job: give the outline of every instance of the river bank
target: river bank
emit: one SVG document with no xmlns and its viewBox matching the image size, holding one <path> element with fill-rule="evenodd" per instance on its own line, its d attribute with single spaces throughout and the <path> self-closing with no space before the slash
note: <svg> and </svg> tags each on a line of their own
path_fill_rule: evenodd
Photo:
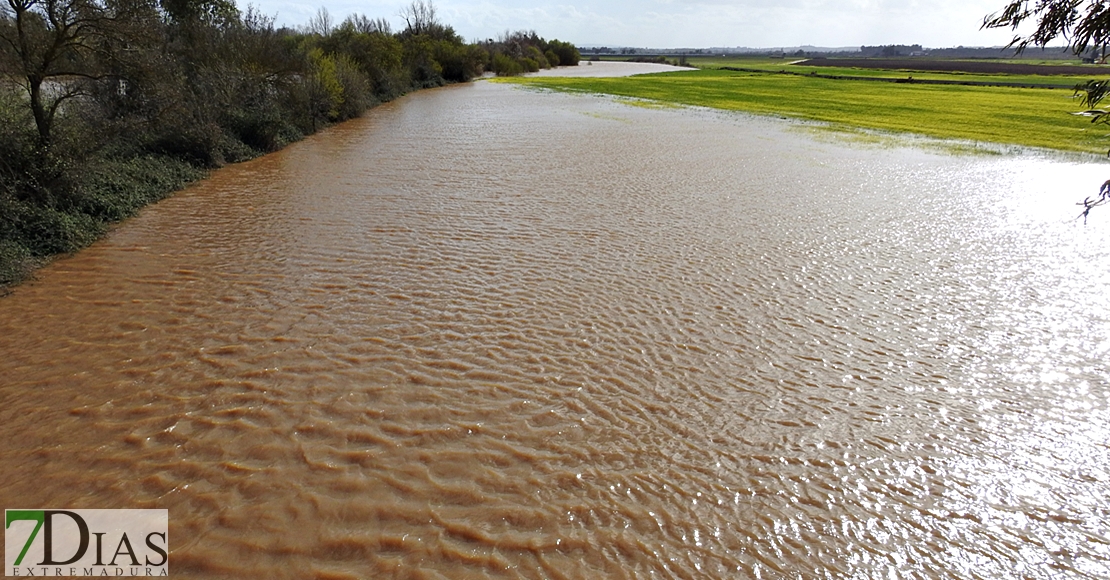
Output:
<svg viewBox="0 0 1110 580">
<path fill-rule="evenodd" d="M 175 193 L 191 183 L 204 178 L 210 169 L 206 164 L 195 165 L 184 160 L 161 155 L 147 155 L 125 160 L 107 159 L 81 167 L 82 186 L 76 207 L 62 208 L 22 202 L 0 190 L 0 298 L 56 256 L 78 251 L 105 234 L 111 226 L 133 215 L 144 207 Z M 595 67 L 584 64 L 576 66 L 543 69 L 528 76 L 623 76 L 670 70 L 674 67 L 628 66 L 610 63 Z M 276 151 L 305 136 L 297 131 L 291 131 L 287 136 L 270 144 L 265 150 L 245 148 L 234 155 L 221 154 L 218 166 L 228 162 L 240 162 Z M 10 110 L 21 104 L 16 100 L 0 104 Z M 8 125 L 3 128 L 11 134 L 17 127 Z M 359 115 L 370 109 L 359 109 Z M 330 126 L 321 123 L 320 130 Z"/>
<path fill-rule="evenodd" d="M 1107 534 L 1110 413 L 1103 345 L 1110 343 L 1106 223 L 1075 223 L 1071 192 L 1105 180 L 1102 165 L 1037 155 L 959 156 L 917 148 L 814 139 L 793 122 L 706 110 L 630 107 L 602 97 L 533 91 L 482 81 L 415 93 L 264 157 L 226 167 L 140 213 L 83 252 L 58 259 L 0 303 L 0 486 L 9 505 L 168 509 L 171 574 L 185 578 L 552 577 L 1008 577 L 1017 566 L 1033 580 L 1057 578 L 1063 568 L 1099 578 L 1110 570 Z"/>
<path fill-rule="evenodd" d="M 118 18 L 128 26 L 97 28 L 117 18 L 91 19 L 89 25 L 72 22 L 75 12 L 52 4 L 13 7 L 11 26 L 0 27 L 0 44 L 7 52 L 0 75 L 19 83 L 0 83 L 0 294 L 53 256 L 74 252 L 95 241 L 108 227 L 204 175 L 205 171 L 270 153 L 330 125 L 360 116 L 368 109 L 412 91 L 468 81 L 491 69 L 501 75 L 578 63 L 578 51 L 572 44 L 521 32 L 469 44 L 438 18 L 432 5 L 417 1 L 407 7 L 406 28 L 394 34 L 388 21 L 353 14 L 336 27 L 321 13 L 326 26 L 296 29 L 274 27 L 274 20 L 250 8 L 243 12 L 224 4 L 218 18 L 195 20 L 196 14 L 173 13 L 173 9 L 149 4 Z M 23 22 L 34 22 L 72 41 L 73 54 L 43 47 Z M 63 54 L 74 62 L 58 67 Z"/>
</svg>

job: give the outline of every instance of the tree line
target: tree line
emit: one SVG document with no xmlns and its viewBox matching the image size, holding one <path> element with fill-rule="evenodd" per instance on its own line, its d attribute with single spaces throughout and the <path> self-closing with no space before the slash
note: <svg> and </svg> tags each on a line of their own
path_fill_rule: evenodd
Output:
<svg viewBox="0 0 1110 580">
<path fill-rule="evenodd" d="M 205 170 L 275 151 L 328 125 L 361 115 L 367 109 L 417 89 L 468 81 L 490 70 L 504 76 L 578 62 L 579 53 L 571 43 L 544 40 L 533 32 L 504 33 L 499 39 L 468 43 L 439 18 L 432 3 L 416 0 L 401 11 L 404 29 L 394 33 L 387 19 L 353 15 L 336 24 L 324 8 L 302 28 L 276 27 L 273 19 L 252 8 L 240 12 L 232 0 L 0 0 L 0 287 L 18 281 L 46 257 L 82 248 L 102 234 L 108 225 L 202 176 Z"/>
</svg>

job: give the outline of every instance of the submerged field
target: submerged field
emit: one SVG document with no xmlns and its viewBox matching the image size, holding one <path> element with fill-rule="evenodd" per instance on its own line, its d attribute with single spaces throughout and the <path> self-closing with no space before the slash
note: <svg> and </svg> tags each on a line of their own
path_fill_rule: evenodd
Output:
<svg viewBox="0 0 1110 580">
<path fill-rule="evenodd" d="M 695 56 L 687 59 L 690 66 L 703 69 L 739 68 L 769 71 L 791 71 L 804 74 L 812 73 L 851 76 L 905 77 L 911 75 L 916 79 L 999 81 L 1046 85 L 1076 84 L 1098 75 L 1110 76 L 1110 65 L 1087 65 L 1072 61 L 990 60 L 977 59 L 966 60 L 916 58 L 780 58 Z"/>
<path fill-rule="evenodd" d="M 803 57 L 778 58 L 745 56 L 686 56 L 686 65 L 700 69 L 742 69 L 746 71 L 778 72 L 872 78 L 912 78 L 918 80 L 943 80 L 947 81 L 1019 84 L 1033 86 L 1070 87 L 1096 77 L 1110 77 L 1110 66 L 1082 65 L 1076 61 L 994 60 L 938 60 L 922 58 L 882 59 L 863 58 L 853 59 L 844 58 L 810 59 Z M 1009 65 L 1017 65 L 1023 72 L 1005 71 Z M 628 60 L 611 57 L 603 60 Z M 668 62 L 678 62 L 678 57 L 669 59 Z"/>
<path fill-rule="evenodd" d="M 1105 153 L 1110 146 L 1110 129 L 1092 124 L 1088 118 L 1074 115 L 1081 107 L 1071 90 L 988 86 L 936 85 L 849 80 L 758 72 L 718 70 L 692 70 L 618 78 L 514 78 L 507 81 L 529 86 L 562 91 L 596 93 L 653 100 L 657 102 L 781 116 L 830 123 L 837 127 L 904 132 L 944 139 L 954 139 L 1045 148 L 1082 153 Z M 937 73 L 919 76 L 914 72 L 914 78 L 962 78 L 966 76 Z M 896 72 L 854 69 L 870 76 Z M 1064 77 L 1078 83 L 1080 77 Z"/>
</svg>

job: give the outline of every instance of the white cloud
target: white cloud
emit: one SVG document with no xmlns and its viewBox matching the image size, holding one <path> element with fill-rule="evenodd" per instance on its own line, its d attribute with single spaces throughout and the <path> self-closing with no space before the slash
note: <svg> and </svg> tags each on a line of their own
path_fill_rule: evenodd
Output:
<svg viewBox="0 0 1110 580">
<path fill-rule="evenodd" d="M 467 39 L 493 38 L 508 30 L 533 30 L 547 38 L 558 38 L 581 44 L 601 43 L 617 46 L 684 47 L 733 46 L 769 47 L 802 45 L 831 46 L 858 46 L 864 44 L 917 43 L 932 47 L 1006 44 L 1011 35 L 1008 31 L 981 31 L 983 16 L 1000 9 L 1006 0 L 939 0 L 928 2 L 917 0 L 784 0 L 770 5 L 764 0 L 621 0 L 609 2 L 586 1 L 561 4 L 542 4 L 521 0 L 437 0 L 436 5 L 441 18 Z M 371 17 L 384 17 L 396 24 L 405 0 L 334 0 L 326 5 L 337 22 L 356 11 Z M 255 0 L 264 14 L 277 15 L 279 24 L 296 25 L 306 23 L 320 4 L 292 0 Z"/>
</svg>

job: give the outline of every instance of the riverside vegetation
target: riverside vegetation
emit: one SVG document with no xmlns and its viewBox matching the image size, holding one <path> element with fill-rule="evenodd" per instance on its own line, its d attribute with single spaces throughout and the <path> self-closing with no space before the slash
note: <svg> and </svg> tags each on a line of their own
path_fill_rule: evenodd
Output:
<svg viewBox="0 0 1110 580">
<path fill-rule="evenodd" d="M 77 250 L 97 239 L 111 223 L 203 176 L 206 170 L 274 151 L 330 124 L 358 116 L 368 108 L 417 89 L 467 81 L 488 70 L 507 75 L 578 62 L 579 53 L 571 43 L 544 40 L 533 32 L 507 33 L 500 38 L 469 44 L 436 16 L 434 5 L 417 0 L 402 11 L 405 28 L 395 34 L 387 21 L 354 14 L 336 26 L 324 8 L 302 29 L 276 28 L 273 19 L 250 9 L 241 13 L 230 0 L 6 0 L 0 4 L 0 290 L 19 281 L 50 256 Z"/>
</svg>

